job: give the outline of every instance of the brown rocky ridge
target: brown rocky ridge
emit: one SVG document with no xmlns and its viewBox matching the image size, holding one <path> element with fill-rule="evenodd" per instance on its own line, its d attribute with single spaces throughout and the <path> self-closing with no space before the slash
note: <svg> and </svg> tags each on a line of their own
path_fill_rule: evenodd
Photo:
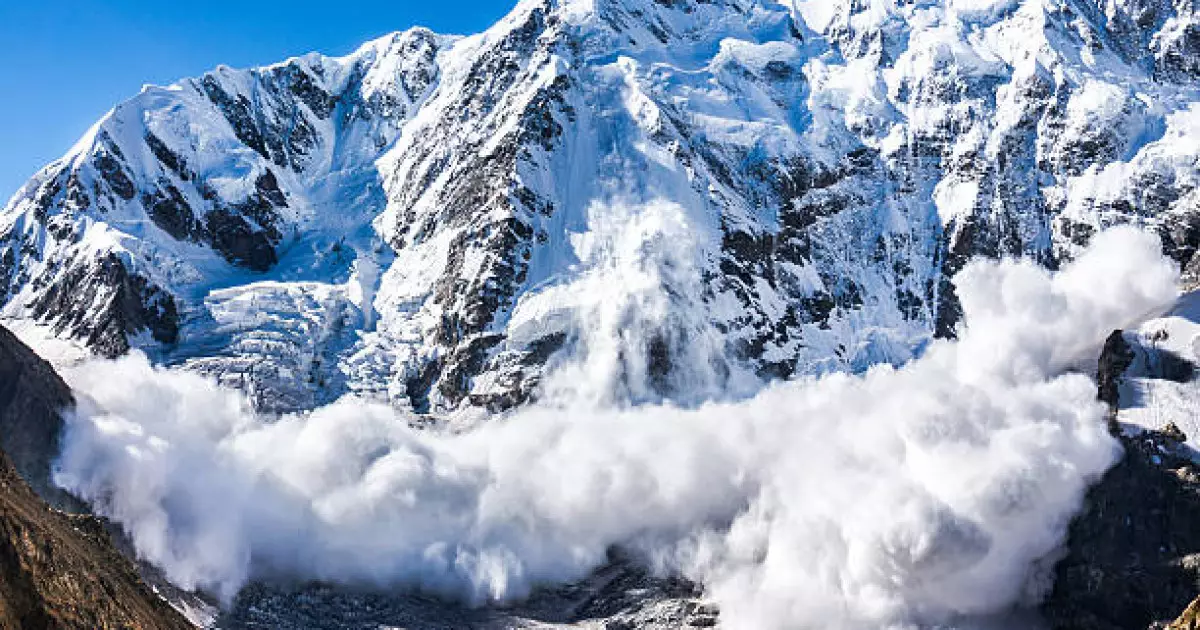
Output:
<svg viewBox="0 0 1200 630">
<path fill-rule="evenodd" d="M 71 514 L 51 508 L 30 486 L 40 487 L 51 501 L 63 506 L 79 505 L 50 484 L 50 464 L 56 452 L 62 421 L 59 410 L 72 403 L 70 391 L 52 368 L 0 326 L 0 443 L 12 456 L 0 450 L 0 630 L 78 629 L 83 630 L 108 629 L 168 630 L 194 627 L 143 582 L 135 565 L 118 551 L 100 519 L 86 514 Z"/>
</svg>

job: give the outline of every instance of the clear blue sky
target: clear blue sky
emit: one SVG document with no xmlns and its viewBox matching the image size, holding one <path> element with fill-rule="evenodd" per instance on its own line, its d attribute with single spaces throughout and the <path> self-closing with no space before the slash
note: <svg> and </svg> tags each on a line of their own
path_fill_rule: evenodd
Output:
<svg viewBox="0 0 1200 630">
<path fill-rule="evenodd" d="M 51 160 L 61 156 L 90 125 L 116 103 L 137 93 L 144 83 L 168 84 L 182 77 L 193 76 L 220 64 L 241 67 L 270 63 L 313 50 L 334 55 L 346 54 L 368 39 L 419 24 L 439 32 L 468 34 L 482 31 L 515 5 L 516 0 L 191 0 L 0 0 L 0 207 L 26 179 Z"/>
</svg>

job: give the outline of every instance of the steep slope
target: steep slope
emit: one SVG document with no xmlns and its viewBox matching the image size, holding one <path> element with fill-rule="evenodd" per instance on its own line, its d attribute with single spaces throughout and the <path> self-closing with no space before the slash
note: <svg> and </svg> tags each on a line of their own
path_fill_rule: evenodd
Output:
<svg viewBox="0 0 1200 630">
<path fill-rule="evenodd" d="M 1090 490 L 1084 509 L 1074 520 L 1064 557 L 1057 563 L 1054 588 L 1043 607 L 1056 629 L 1160 628 L 1186 608 L 1186 612 L 1172 628 L 1193 628 L 1197 605 L 1187 606 L 1197 595 L 1198 566 L 1196 560 L 1200 545 L 1195 523 L 1200 516 L 1200 480 L 1194 447 L 1175 422 L 1191 423 L 1194 414 L 1179 411 L 1170 402 L 1143 395 L 1143 388 L 1158 385 L 1168 387 L 1191 380 L 1196 354 L 1178 355 L 1158 344 L 1167 340 L 1165 335 L 1152 336 L 1156 344 L 1141 345 L 1147 340 L 1136 332 L 1117 331 L 1109 338 L 1099 363 L 1100 398 L 1111 406 L 1111 432 L 1120 439 L 1125 452 L 1121 462 Z M 1188 331 L 1178 320 L 1195 316 L 1196 293 L 1184 296 L 1169 317 L 1145 323 L 1143 330 Z M 1182 335 L 1174 342 L 1193 343 L 1192 335 Z M 1156 423 L 1145 422 L 1146 415 L 1155 415 Z"/>
<path fill-rule="evenodd" d="M 0 452 L 0 628 L 19 630 L 50 628 L 106 629 L 113 628 L 162 629 L 194 627 L 142 583 L 135 566 L 117 551 L 100 521 L 92 516 L 69 515 L 51 510 L 25 483 L 4 454 Z"/>
<path fill-rule="evenodd" d="M 47 628 L 124 628 L 151 629 L 192 628 L 189 623 L 142 583 L 133 564 L 116 550 L 99 518 L 82 515 L 68 515 L 51 509 L 26 483 L 27 478 L 59 503 L 70 502 L 69 497 L 49 484 L 49 464 L 57 455 L 58 434 L 62 427 L 61 408 L 71 404 L 71 392 L 53 370 L 5 329 L 0 327 L 0 463 L 0 628 L 19 630 Z"/>
<path fill-rule="evenodd" d="M 7 313 L 51 322 L 57 331 L 82 339 L 97 352 L 114 357 L 132 346 L 226 351 L 231 356 L 216 372 L 247 370 L 254 362 L 238 362 L 239 347 L 300 345 L 292 329 L 247 331 L 224 318 L 219 289 L 269 278 L 330 283 L 358 277 L 352 265 L 358 252 L 372 257 L 370 221 L 383 207 L 373 162 L 435 79 L 434 54 L 446 40 L 417 29 L 372 42 L 345 59 L 330 59 L 313 55 L 249 72 L 221 68 L 205 76 L 165 88 L 151 87 L 109 113 L 62 159 L 47 167 L 16 195 L 0 220 L 0 294 L 8 303 Z M 265 382 L 292 378 L 282 361 L 251 375 Z M 335 309 L 350 299 L 339 290 L 317 295 Z M 311 394 L 291 404 L 311 404 Z"/>
<path fill-rule="evenodd" d="M 74 405 L 72 393 L 68 387 L 49 365 L 26 347 L 7 329 L 0 327 L 0 451 L 6 454 L 10 463 L 38 494 L 62 508 L 78 507 L 78 503 L 51 482 L 50 464 L 59 454 L 59 437 L 63 428 L 62 411 Z"/>
<path fill-rule="evenodd" d="M 38 318 L 110 355 L 141 346 L 163 362 L 184 364 L 250 390 L 267 409 L 310 408 L 350 391 L 421 411 L 510 407 L 556 390 L 542 375 L 572 356 L 603 354 L 608 368 L 585 378 L 595 399 L 622 402 L 672 399 L 686 403 L 753 390 L 761 379 L 906 362 L 934 335 L 951 336 L 960 315 L 948 280 L 971 256 L 1023 255 L 1056 267 L 1104 226 L 1129 221 L 1157 230 L 1181 265 L 1194 259 L 1199 241 L 1200 47 L 1195 6 L 1161 0 L 1016 0 L 917 2 L 794 0 L 525 0 L 491 30 L 465 39 L 414 31 L 382 39 L 341 60 L 310 56 L 254 71 L 221 70 L 166 88 L 150 88 L 110 113 L 69 155 L 33 178 L 0 215 L 0 293 L 6 316 Z"/>
</svg>

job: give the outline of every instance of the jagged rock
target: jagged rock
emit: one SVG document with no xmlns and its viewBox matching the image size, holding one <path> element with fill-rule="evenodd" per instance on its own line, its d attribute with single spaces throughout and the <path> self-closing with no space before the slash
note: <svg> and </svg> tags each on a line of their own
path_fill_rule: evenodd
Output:
<svg viewBox="0 0 1200 630">
<path fill-rule="evenodd" d="M 1188 606 L 1188 607 L 1176 620 L 1169 625 L 1163 626 L 1162 630 L 1200 630 L 1200 596 Z"/>
<path fill-rule="evenodd" d="M 218 626 L 230 630 L 268 627 L 283 630 L 373 630 L 380 627 L 408 627 L 435 630 L 493 630 L 534 627 L 666 630 L 670 629 L 714 627 L 720 615 L 716 607 L 702 600 L 698 587 L 682 579 L 653 576 L 636 561 L 615 552 L 608 564 L 580 582 L 562 586 L 537 588 L 525 602 L 503 606 L 486 606 L 473 609 L 420 594 L 392 594 L 313 584 L 289 588 L 258 583 L 243 590 L 231 610 L 218 619 Z"/>
<path fill-rule="evenodd" d="M 1170 620 L 1188 605 L 1200 590 L 1200 488 L 1194 463 L 1181 453 L 1175 437 L 1149 431 L 1139 436 L 1120 438 L 1126 451 L 1123 460 L 1089 492 L 1083 513 L 1075 519 L 1070 530 L 1067 556 L 1058 564 L 1054 589 L 1044 608 L 1056 629 L 1087 629 L 1091 630 L 1148 628 L 1152 623 Z"/>
<path fill-rule="evenodd" d="M 1181 430 L 1172 423 L 1162 430 L 1127 434 L 1115 421 L 1110 425 L 1124 448 L 1124 458 L 1089 491 L 1083 510 L 1071 524 L 1066 554 L 1056 567 L 1054 588 L 1042 609 L 1056 630 L 1108 630 L 1164 627 L 1200 593 L 1200 473 Z M 1110 336 L 1099 362 L 1098 380 L 1101 399 L 1110 404 L 1115 414 L 1118 401 L 1116 386 L 1132 362 L 1132 353 L 1120 330 Z"/>
<path fill-rule="evenodd" d="M 1119 404 L 1119 384 L 1122 377 L 1134 360 L 1134 354 L 1128 343 L 1124 338 L 1124 331 L 1116 330 L 1107 339 L 1101 353 L 1096 377 L 1098 388 L 1098 396 L 1099 400 L 1109 405 L 1110 413 L 1115 417 Z"/>
<path fill-rule="evenodd" d="M 57 506 L 77 508 L 79 504 L 51 482 L 51 465 L 59 452 L 59 437 L 63 427 L 62 412 L 74 406 L 73 394 L 52 367 L 34 353 L 5 328 L 0 325 L 0 447 L 16 470 L 38 494 Z"/>
<path fill-rule="evenodd" d="M 1172 442 L 1177 447 L 1183 445 L 1187 442 L 1187 436 L 1175 423 L 1169 423 L 1160 431 L 1165 441 Z"/>
<path fill-rule="evenodd" d="M 70 515 L 52 510 L 25 483 L 4 454 L 0 452 L 0 628 L 8 630 L 77 629 L 131 629 L 158 630 L 193 628 L 191 624 L 142 583 L 134 565 L 116 550 L 100 520 L 87 515 Z"/>
</svg>

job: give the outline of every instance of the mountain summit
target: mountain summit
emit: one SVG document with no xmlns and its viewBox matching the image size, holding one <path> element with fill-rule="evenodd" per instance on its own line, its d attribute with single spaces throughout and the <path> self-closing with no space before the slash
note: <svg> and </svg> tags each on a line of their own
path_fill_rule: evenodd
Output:
<svg viewBox="0 0 1200 630">
<path fill-rule="evenodd" d="M 65 155 L 30 180 L 0 212 L 0 302 L 3 316 L 36 319 L 108 356 L 140 347 L 161 362 L 186 366 L 247 390 L 267 410 L 309 409 L 349 392 L 430 413 L 466 408 L 507 409 L 553 389 L 545 370 L 581 354 L 604 357 L 605 373 L 587 375 L 598 396 L 620 401 L 701 400 L 734 392 L 750 381 L 908 361 L 932 336 L 953 336 L 960 315 L 949 279 L 971 256 L 1026 256 L 1053 267 L 1069 259 L 1101 228 L 1126 221 L 1157 229 L 1174 260 L 1192 266 L 1200 240 L 1200 17 L 1194 4 L 1156 0 L 919 0 L 525 0 L 488 32 L 453 38 L 418 29 L 374 40 L 347 57 L 306 56 L 249 71 L 224 68 L 165 87 L 151 87 L 113 109 Z"/>
</svg>

